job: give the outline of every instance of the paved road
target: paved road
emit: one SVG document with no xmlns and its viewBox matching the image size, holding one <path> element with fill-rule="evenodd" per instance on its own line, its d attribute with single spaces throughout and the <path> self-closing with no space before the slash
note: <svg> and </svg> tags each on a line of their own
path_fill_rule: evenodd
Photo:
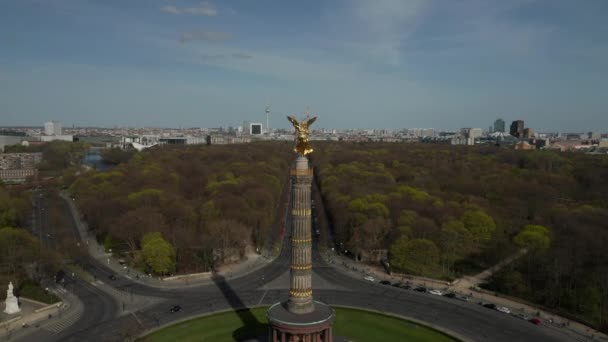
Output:
<svg viewBox="0 0 608 342">
<path fill-rule="evenodd" d="M 162 297 L 164 301 L 131 314 L 119 316 L 115 303 L 103 301 L 104 295 L 96 292 L 90 285 L 78 282 L 75 292 L 85 303 L 85 310 L 82 319 L 58 334 L 44 334 L 43 330 L 30 341 L 122 341 L 153 328 L 194 315 L 239 307 L 270 304 L 287 299 L 287 282 L 284 290 L 267 290 L 262 287 L 288 271 L 290 250 L 286 235 L 281 253 L 276 260 L 259 270 L 231 280 L 217 279 L 215 284 L 185 289 L 161 289 L 149 287 L 119 276 L 116 281 L 108 281 L 106 277 L 113 272 L 91 257 L 83 256 L 79 261 L 87 271 L 114 287 L 144 296 Z M 554 329 L 536 326 L 508 315 L 473 304 L 367 282 L 339 271 L 324 262 L 315 245 L 314 252 L 314 272 L 328 282 L 339 285 L 339 289 L 314 290 L 315 297 L 330 304 L 352 306 L 402 315 L 430 323 L 449 330 L 474 341 L 569 341 L 573 339 Z M 172 313 L 168 310 L 177 303 L 183 308 L 180 312 Z"/>
<path fill-rule="evenodd" d="M 33 334 L 29 334 L 19 340 L 28 341 L 39 341 L 52 340 L 53 336 L 64 330 L 69 331 L 73 331 L 81 329 L 86 329 L 98 323 L 112 320 L 118 313 L 118 303 L 109 295 L 83 280 L 66 275 L 64 287 L 68 290 L 80 300 L 84 306 L 84 312 L 80 312 L 76 315 L 72 315 L 66 314 L 67 317 L 59 317 L 60 322 L 50 324 L 46 327 L 36 330 Z M 48 206 L 49 204 L 48 195 L 42 191 L 33 192 L 34 206 L 33 220 L 30 228 L 33 234 L 37 235 L 45 246 L 51 249 L 59 248 L 56 239 L 59 228 L 52 225 L 49 221 Z"/>
</svg>

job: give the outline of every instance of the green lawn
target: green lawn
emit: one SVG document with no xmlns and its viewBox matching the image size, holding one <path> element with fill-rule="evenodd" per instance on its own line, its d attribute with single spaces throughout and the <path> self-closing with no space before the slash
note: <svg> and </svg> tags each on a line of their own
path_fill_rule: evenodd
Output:
<svg viewBox="0 0 608 342">
<path fill-rule="evenodd" d="M 41 302 L 48 304 L 58 303 L 60 300 L 58 297 L 51 293 L 46 291 L 38 285 L 30 281 L 26 281 L 22 286 L 19 291 L 18 295 L 23 297 Z"/>
<path fill-rule="evenodd" d="M 267 334 L 267 323 L 265 315 L 267 308 L 254 308 L 256 309 L 227 312 L 195 319 L 167 327 L 141 339 L 140 341 L 147 342 L 176 341 L 184 342 L 189 341 L 233 341 L 249 337 L 261 336 Z M 357 342 L 374 341 L 459 341 L 441 333 L 414 323 L 393 317 L 360 310 L 336 308 L 336 320 L 334 324 L 334 334 L 346 337 L 351 340 Z"/>
</svg>

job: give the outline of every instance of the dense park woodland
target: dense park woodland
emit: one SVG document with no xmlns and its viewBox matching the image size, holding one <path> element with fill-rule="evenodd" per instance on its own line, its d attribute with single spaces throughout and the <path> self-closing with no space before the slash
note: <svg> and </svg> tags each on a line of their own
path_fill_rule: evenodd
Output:
<svg viewBox="0 0 608 342">
<path fill-rule="evenodd" d="M 375 263 L 386 259 L 392 271 L 449 280 L 478 272 L 514 255 L 522 255 L 493 275 L 483 288 L 532 301 L 606 331 L 608 311 L 608 258 L 604 252 L 608 242 L 608 157 L 544 151 L 518 151 L 491 146 L 481 147 L 415 144 L 377 143 L 315 142 L 311 160 L 335 242 L 340 252 L 364 262 Z M 262 142 L 235 145 L 150 148 L 142 152 L 106 151 L 103 158 L 117 165 L 112 170 L 103 172 L 82 169 L 79 165 L 87 145 L 54 142 L 41 147 L 14 147 L 14 151 L 43 151 L 43 162 L 40 167 L 46 186 L 66 189 L 71 193 L 91 231 L 105 246 L 134 266 L 155 274 L 165 274 L 207 271 L 215 265 L 236 260 L 257 249 L 272 250 L 279 241 L 290 164 L 294 159 L 291 142 Z M 26 187 L 0 185 L 0 283 L 13 278 L 22 290 L 28 280 L 35 282 L 57 270 L 60 258 L 25 230 L 32 212 L 30 192 Z M 60 214 L 50 217 L 51 224 L 62 226 Z M 62 203 L 54 194 L 48 198 L 51 203 Z M 60 213 L 61 207 L 50 211 Z"/>
<path fill-rule="evenodd" d="M 0 283 L 4 287 L 11 280 L 15 286 L 16 294 L 43 301 L 47 301 L 43 298 L 36 295 L 43 290 L 34 285 L 45 277 L 59 270 L 60 259 L 56 252 L 49 249 L 41 244 L 40 240 L 24 229 L 29 223 L 32 211 L 30 192 L 21 187 L 8 187 L 0 183 Z M 0 299 L 4 299 L 7 291 L 1 291 Z"/>
<path fill-rule="evenodd" d="M 495 275 L 484 287 L 502 293 L 527 299 L 587 321 L 606 330 L 608 311 L 608 258 L 604 250 L 608 244 L 608 158 L 577 153 L 568 154 L 545 151 L 518 151 L 495 147 L 469 147 L 438 145 L 379 143 L 318 143 L 312 157 L 316 176 L 338 245 L 352 257 L 364 259 L 384 250 L 394 271 L 453 280 L 462 274 L 473 274 L 504 259 L 522 249 L 528 252 Z"/>
<path fill-rule="evenodd" d="M 237 261 L 249 251 L 273 247 L 275 234 L 271 233 L 279 211 L 280 199 L 289 177 L 289 164 L 294 158 L 291 143 L 259 143 L 225 146 L 201 146 L 152 148 L 136 154 L 107 172 L 89 171 L 79 176 L 70 189 L 89 227 L 105 245 L 107 249 L 122 255 L 136 266 L 156 274 L 164 274 L 207 271 L 215 265 L 233 260 Z M 125 157 L 116 151 L 105 155 L 119 160 Z"/>
</svg>

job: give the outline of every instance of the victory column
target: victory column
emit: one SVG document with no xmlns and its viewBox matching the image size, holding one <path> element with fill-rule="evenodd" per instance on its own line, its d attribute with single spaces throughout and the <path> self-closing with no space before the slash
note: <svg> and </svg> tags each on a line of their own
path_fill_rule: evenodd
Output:
<svg viewBox="0 0 608 342">
<path fill-rule="evenodd" d="M 311 209 L 311 186 L 313 175 L 312 170 L 309 166 L 307 155 L 314 152 L 308 141 L 309 129 L 310 125 L 315 121 L 316 117 L 310 118 L 307 109 L 307 117 L 299 123 L 293 116 L 288 116 L 288 120 L 292 123 L 296 130 L 296 144 L 294 150 L 298 155 L 295 166 L 291 171 L 292 180 L 291 247 L 290 285 L 289 298 L 286 302 L 275 303 L 268 311 L 267 316 L 270 324 L 269 341 L 276 342 L 332 342 L 332 325 L 335 314 L 333 309 L 326 304 L 313 300 L 312 291 L 312 258 Z"/>
</svg>

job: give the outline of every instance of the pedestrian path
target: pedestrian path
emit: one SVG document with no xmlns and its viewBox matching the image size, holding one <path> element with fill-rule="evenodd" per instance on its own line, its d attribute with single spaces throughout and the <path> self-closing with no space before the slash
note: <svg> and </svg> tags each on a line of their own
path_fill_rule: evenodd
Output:
<svg viewBox="0 0 608 342">
<path fill-rule="evenodd" d="M 42 329 L 50 332 L 56 334 L 66 329 L 75 323 L 82 315 L 84 311 L 84 307 L 81 301 L 75 298 L 71 298 L 71 307 L 64 315 L 63 311 L 60 311 L 60 315 L 57 320 L 43 326 Z"/>
</svg>

